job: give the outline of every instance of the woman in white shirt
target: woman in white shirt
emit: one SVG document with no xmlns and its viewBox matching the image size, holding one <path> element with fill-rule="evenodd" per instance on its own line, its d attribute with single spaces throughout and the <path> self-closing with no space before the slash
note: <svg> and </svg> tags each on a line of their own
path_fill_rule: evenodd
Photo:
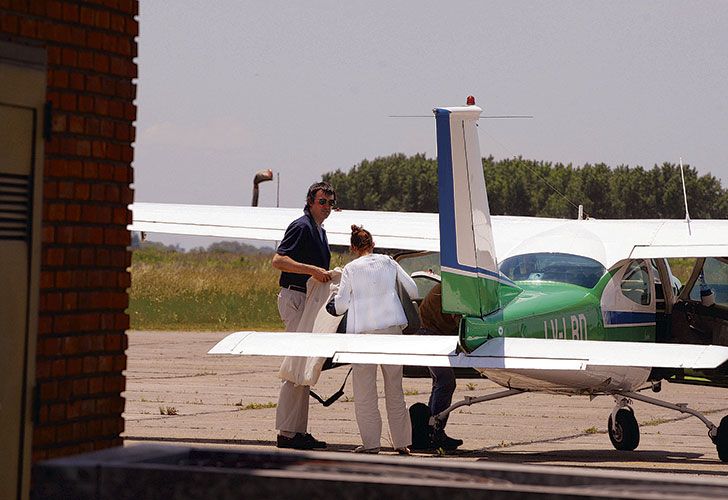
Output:
<svg viewBox="0 0 728 500">
<path fill-rule="evenodd" d="M 336 314 L 342 314 L 348 310 L 347 323 L 347 333 L 376 334 L 401 334 L 407 320 L 395 286 L 398 280 L 410 296 L 417 296 L 417 287 L 411 277 L 389 256 L 373 253 L 374 245 L 371 233 L 360 226 L 352 225 L 351 250 L 357 257 L 344 267 L 338 291 L 334 299 Z M 364 453 L 379 453 L 382 423 L 378 407 L 376 372 L 377 364 L 353 364 L 353 388 L 356 418 L 363 444 L 353 451 Z M 387 414 L 393 448 L 401 454 L 409 454 L 408 447 L 411 443 L 411 426 L 402 388 L 402 365 L 380 365 L 383 377 Z"/>
</svg>

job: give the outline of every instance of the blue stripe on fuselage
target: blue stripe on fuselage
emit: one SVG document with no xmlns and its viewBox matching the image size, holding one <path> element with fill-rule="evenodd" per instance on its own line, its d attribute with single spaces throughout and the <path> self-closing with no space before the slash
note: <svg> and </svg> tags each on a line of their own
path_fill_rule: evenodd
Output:
<svg viewBox="0 0 728 500">
<path fill-rule="evenodd" d="M 639 312 L 619 311 L 605 311 L 605 326 L 636 325 L 641 325 L 654 324 L 656 321 L 656 314 L 654 313 Z"/>
</svg>

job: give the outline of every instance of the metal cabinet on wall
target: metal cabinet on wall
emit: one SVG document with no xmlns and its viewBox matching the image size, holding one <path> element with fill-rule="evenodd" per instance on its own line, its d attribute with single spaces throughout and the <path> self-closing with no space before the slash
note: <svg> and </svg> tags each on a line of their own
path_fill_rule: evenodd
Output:
<svg viewBox="0 0 728 500">
<path fill-rule="evenodd" d="M 42 185 L 44 106 L 46 88 L 45 49 L 0 41 L 0 451 L 0 498 L 26 498 L 28 494 L 30 470 L 32 427 L 32 400 L 34 381 L 39 285 L 41 201 Z"/>
</svg>

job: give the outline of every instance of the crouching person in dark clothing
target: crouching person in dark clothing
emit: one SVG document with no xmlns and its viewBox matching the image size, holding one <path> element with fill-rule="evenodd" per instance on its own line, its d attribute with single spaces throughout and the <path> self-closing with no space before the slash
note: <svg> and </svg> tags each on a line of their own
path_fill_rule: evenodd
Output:
<svg viewBox="0 0 728 500">
<path fill-rule="evenodd" d="M 421 334 L 442 335 L 457 335 L 460 316 L 443 313 L 442 308 L 442 296 L 441 285 L 437 284 L 426 296 L 420 306 L 420 313 L 422 329 Z M 432 380 L 432 389 L 428 404 L 430 415 L 436 415 L 449 407 L 452 401 L 452 397 L 456 387 L 456 382 L 453 367 L 429 367 Z M 453 450 L 463 444 L 462 440 L 452 438 L 446 435 L 444 429 L 447 422 L 447 417 L 442 422 L 441 428 L 436 431 L 429 427 L 429 441 L 420 436 L 416 443 L 413 441 L 412 449 L 429 449 L 441 447 L 446 450 Z"/>
</svg>

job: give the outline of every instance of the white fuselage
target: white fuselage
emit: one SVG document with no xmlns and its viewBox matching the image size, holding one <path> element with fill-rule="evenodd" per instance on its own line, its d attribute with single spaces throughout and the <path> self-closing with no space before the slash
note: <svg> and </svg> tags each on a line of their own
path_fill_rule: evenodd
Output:
<svg viewBox="0 0 728 500">
<path fill-rule="evenodd" d="M 496 369 L 481 369 L 480 372 L 496 383 L 504 387 L 529 391 L 539 391 L 564 394 L 585 394 L 608 393 L 619 391 L 633 391 L 645 384 L 652 369 L 643 367 L 605 366 L 595 366 L 580 370 Z"/>
</svg>

